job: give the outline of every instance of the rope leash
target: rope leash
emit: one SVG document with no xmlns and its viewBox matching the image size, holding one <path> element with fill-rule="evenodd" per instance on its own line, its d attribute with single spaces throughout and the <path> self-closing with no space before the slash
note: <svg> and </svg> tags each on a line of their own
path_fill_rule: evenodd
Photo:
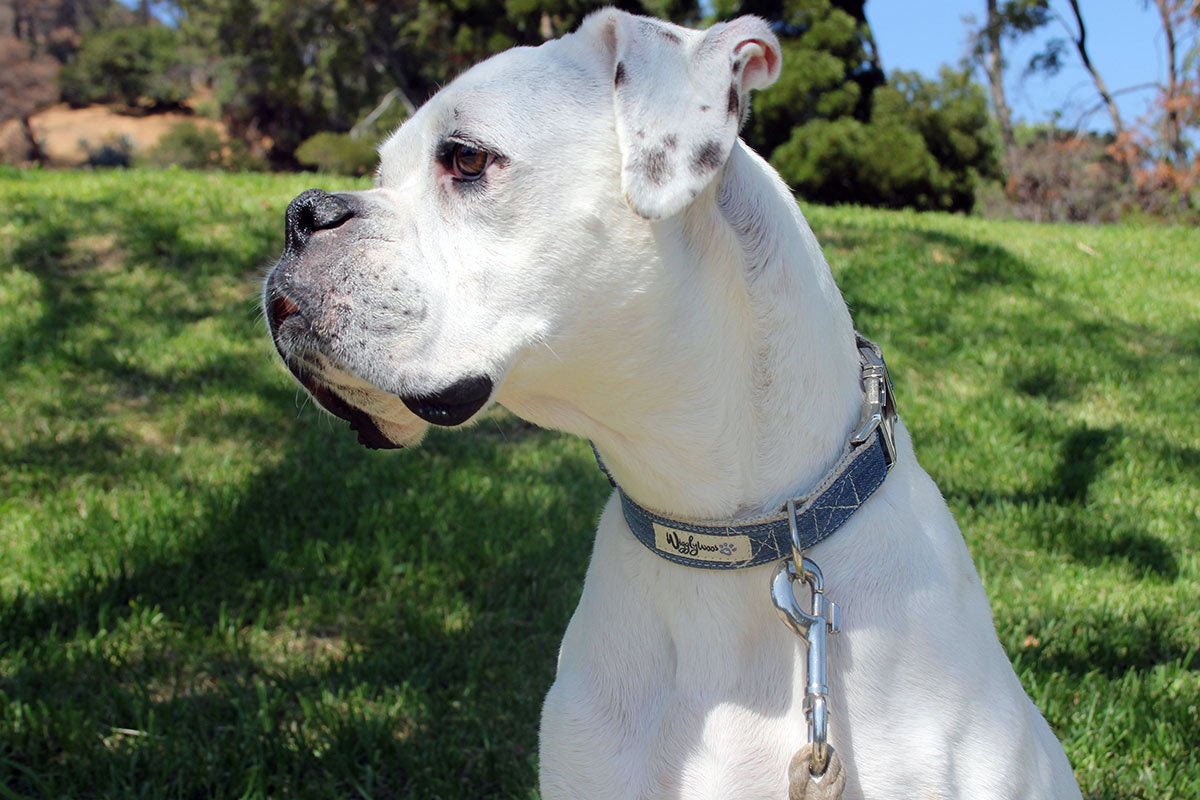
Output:
<svg viewBox="0 0 1200 800">
<path fill-rule="evenodd" d="M 822 776 L 814 776 L 810 770 L 810 764 L 813 757 L 813 745 L 805 745 L 795 754 L 788 767 L 789 785 L 789 800 L 839 800 L 844 790 L 846 777 L 840 756 L 830 748 L 830 756 L 826 770 Z"/>
</svg>

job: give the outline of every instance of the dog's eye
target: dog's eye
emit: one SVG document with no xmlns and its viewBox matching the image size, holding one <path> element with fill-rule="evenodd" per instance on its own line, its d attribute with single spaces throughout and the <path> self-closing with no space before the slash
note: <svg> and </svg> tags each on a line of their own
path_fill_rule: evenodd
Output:
<svg viewBox="0 0 1200 800">
<path fill-rule="evenodd" d="M 455 143 L 451 155 L 451 164 L 455 177 L 463 180 L 472 181 L 481 177 L 484 171 L 491 161 L 492 157 L 489 152 L 461 143 Z"/>
</svg>

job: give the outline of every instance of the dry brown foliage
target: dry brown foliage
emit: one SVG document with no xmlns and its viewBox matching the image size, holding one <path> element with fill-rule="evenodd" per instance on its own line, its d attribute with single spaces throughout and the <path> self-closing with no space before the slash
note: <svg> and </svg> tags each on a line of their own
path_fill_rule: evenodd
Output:
<svg viewBox="0 0 1200 800">
<path fill-rule="evenodd" d="M 29 121 L 31 115 L 56 101 L 59 93 L 56 78 L 59 67 L 58 62 L 47 56 L 35 55 L 28 44 L 12 36 L 0 36 L 0 121 L 12 119 L 20 120 L 28 141 L 31 158 L 42 161 L 42 153 Z"/>
</svg>

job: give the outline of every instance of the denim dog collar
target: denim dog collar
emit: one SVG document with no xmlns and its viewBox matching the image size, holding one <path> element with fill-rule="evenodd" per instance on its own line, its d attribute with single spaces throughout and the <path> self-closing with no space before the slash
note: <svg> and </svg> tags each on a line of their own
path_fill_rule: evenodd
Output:
<svg viewBox="0 0 1200 800">
<path fill-rule="evenodd" d="M 861 365 L 863 404 L 857 426 L 849 436 L 840 460 L 807 495 L 794 499 L 795 519 L 802 549 L 808 549 L 837 531 L 882 483 L 895 461 L 894 427 L 896 416 L 891 380 L 879 347 L 856 333 Z M 596 453 L 597 461 L 612 485 L 618 490 L 625 519 L 633 533 L 646 547 L 667 560 L 687 566 L 710 569 L 730 569 L 756 566 L 792 556 L 793 546 L 787 507 L 773 514 L 740 521 L 681 520 L 659 515 L 634 502 L 618 485 Z"/>
</svg>

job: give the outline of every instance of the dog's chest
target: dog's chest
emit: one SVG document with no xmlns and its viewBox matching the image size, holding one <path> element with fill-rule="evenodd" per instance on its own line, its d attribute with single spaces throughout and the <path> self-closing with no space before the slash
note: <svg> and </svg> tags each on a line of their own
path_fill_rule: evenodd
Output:
<svg viewBox="0 0 1200 800">
<path fill-rule="evenodd" d="M 657 653 L 642 652 L 645 663 L 666 667 L 657 673 L 658 682 L 617 680 L 611 675 L 593 675 L 583 680 L 559 681 L 548 697 L 542 734 L 543 786 L 547 796 L 611 798 L 786 798 L 785 768 L 796 747 L 805 740 L 804 722 L 798 701 L 790 695 L 787 682 L 779 682 L 764 692 L 763 688 L 773 682 L 768 675 L 748 675 L 744 686 L 716 685 L 699 674 L 672 673 L 670 648 L 653 648 Z M 574 756 L 558 751 L 564 743 L 570 743 Z M 561 796 L 552 787 L 563 787 Z"/>
<path fill-rule="evenodd" d="M 566 797 L 786 797 L 786 764 L 806 736 L 796 669 L 804 664 L 799 639 L 782 636 L 761 575 L 761 608 L 750 609 L 725 597 L 745 592 L 746 574 L 710 574 L 694 588 L 682 589 L 644 571 L 675 567 L 660 559 L 646 560 L 643 546 L 623 530 L 606 531 L 614 508 L 605 511 L 584 597 L 566 633 L 556 682 L 546 701 L 542 733 L 543 792 L 560 797 L 546 787 L 562 786 Z"/>
</svg>

